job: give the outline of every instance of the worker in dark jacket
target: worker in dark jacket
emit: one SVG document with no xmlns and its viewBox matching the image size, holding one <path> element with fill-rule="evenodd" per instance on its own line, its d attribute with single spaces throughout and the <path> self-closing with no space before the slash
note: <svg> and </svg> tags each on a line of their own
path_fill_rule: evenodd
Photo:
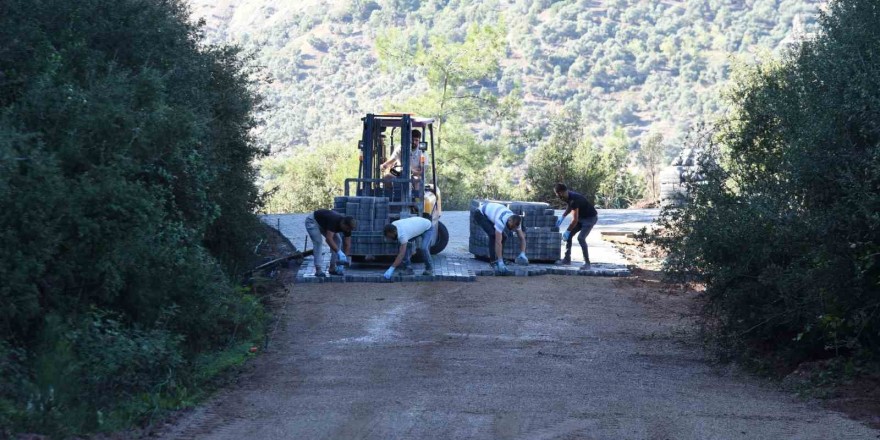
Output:
<svg viewBox="0 0 880 440">
<path fill-rule="evenodd" d="M 336 212 L 324 209 L 319 209 L 308 215 L 305 221 L 305 227 L 313 242 L 314 249 L 315 277 L 327 277 L 322 269 L 323 265 L 323 244 L 327 244 L 331 251 L 331 255 L 329 271 L 330 275 L 343 275 L 342 265 L 348 262 L 346 255 L 351 253 L 351 232 L 357 228 L 357 222 L 355 218 L 350 216 L 344 216 Z"/>
<path fill-rule="evenodd" d="M 598 214 L 593 204 L 583 195 L 568 189 L 567 186 L 561 183 L 557 183 L 554 188 L 556 195 L 567 204 L 567 208 L 565 212 L 558 220 L 556 226 L 559 227 L 562 223 L 564 219 L 569 213 L 573 214 L 572 221 L 567 230 L 563 232 L 563 239 L 566 243 L 566 248 L 564 257 L 556 263 L 562 265 L 567 265 L 571 264 L 571 253 L 572 241 L 574 234 L 578 234 L 578 241 L 582 250 L 585 262 L 580 270 L 589 270 L 591 267 L 586 239 L 590 232 L 597 222 L 598 218 Z"/>
</svg>

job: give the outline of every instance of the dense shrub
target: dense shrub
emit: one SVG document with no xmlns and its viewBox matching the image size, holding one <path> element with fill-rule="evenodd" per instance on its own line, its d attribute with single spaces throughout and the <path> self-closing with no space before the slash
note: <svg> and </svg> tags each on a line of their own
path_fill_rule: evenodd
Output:
<svg viewBox="0 0 880 440">
<path fill-rule="evenodd" d="M 822 32 L 782 59 L 742 69 L 729 95 L 736 111 L 713 132 L 697 139 L 715 161 L 705 163 L 705 184 L 693 185 L 688 207 L 663 214 L 669 232 L 660 242 L 669 251 L 668 270 L 672 273 L 701 275 L 707 283 L 709 321 L 730 353 L 743 354 L 754 348 L 775 353 L 792 362 L 838 355 L 876 353 L 880 346 L 880 130 L 880 7 L 873 0 L 841 0 L 830 3 L 830 12 L 821 18 Z"/>
<path fill-rule="evenodd" d="M 235 268 L 244 266 L 258 223 L 254 213 L 259 203 L 253 160 L 262 153 L 251 137 L 257 103 L 251 71 L 235 49 L 201 46 L 199 29 L 188 22 L 189 11 L 177 0 L 50 0 L 38 1 L 11 0 L 0 2 L 0 303 L 0 424 L 0 437 L 11 422 L 36 430 L 72 433 L 99 428 L 116 402 L 186 378 L 186 366 L 199 352 L 225 347 L 235 326 L 252 328 L 259 316 L 250 299 L 229 284 Z"/>
</svg>

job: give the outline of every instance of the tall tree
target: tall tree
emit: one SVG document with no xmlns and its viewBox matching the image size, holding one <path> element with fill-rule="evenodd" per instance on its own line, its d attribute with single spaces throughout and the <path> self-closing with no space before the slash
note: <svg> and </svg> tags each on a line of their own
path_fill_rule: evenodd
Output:
<svg viewBox="0 0 880 440">
<path fill-rule="evenodd" d="M 410 69 L 423 80 L 427 90 L 401 103 L 391 103 L 393 109 L 434 117 L 436 121 L 436 160 L 445 208 L 464 209 L 472 197 L 510 196 L 516 191 L 511 182 L 501 182 L 509 173 L 491 173 L 487 168 L 500 157 L 506 157 L 508 153 L 500 142 L 485 142 L 477 140 L 471 128 L 472 124 L 484 123 L 500 127 L 517 116 L 520 105 L 518 88 L 502 96 L 483 88 L 483 82 L 493 79 L 500 74 L 500 60 L 504 53 L 505 25 L 470 25 L 461 41 L 448 36 L 436 34 L 424 37 L 394 29 L 378 36 L 377 47 L 384 69 Z"/>
<path fill-rule="evenodd" d="M 656 203 L 659 202 L 659 182 L 658 178 L 662 167 L 665 156 L 666 147 L 663 143 L 663 134 L 656 133 L 649 136 L 647 140 L 641 147 L 638 152 L 637 159 L 644 171 L 645 185 L 652 202 Z"/>
<path fill-rule="evenodd" d="M 499 71 L 500 60 L 503 55 L 505 30 L 504 24 L 490 25 L 471 24 L 463 41 L 457 42 L 444 35 L 431 35 L 424 41 L 417 40 L 411 44 L 412 37 L 398 30 L 391 30 L 377 39 L 377 50 L 385 68 L 407 67 L 416 69 L 426 80 L 429 94 L 419 101 L 434 104 L 429 107 L 420 109 L 421 113 L 429 112 L 438 119 L 437 148 L 442 146 L 442 126 L 451 117 L 457 116 L 466 119 L 473 119 L 482 115 L 488 109 L 497 108 L 498 98 L 491 94 L 480 93 L 481 81 L 494 77 Z"/>
<path fill-rule="evenodd" d="M 560 203 L 553 190 L 554 185 L 561 182 L 595 200 L 602 184 L 609 176 L 608 170 L 604 168 L 601 153 L 585 134 L 578 111 L 568 110 L 555 117 L 551 125 L 550 136 L 531 151 L 527 159 L 525 179 L 528 184 L 528 196 L 533 199 L 559 205 Z"/>
</svg>

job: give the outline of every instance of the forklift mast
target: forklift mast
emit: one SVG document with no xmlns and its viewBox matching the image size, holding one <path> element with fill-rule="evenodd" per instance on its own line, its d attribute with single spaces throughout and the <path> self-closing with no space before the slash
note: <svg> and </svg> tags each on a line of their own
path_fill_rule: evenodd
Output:
<svg viewBox="0 0 880 440">
<path fill-rule="evenodd" d="M 347 182 L 357 180 L 357 186 L 356 194 L 360 196 L 379 197 L 389 197 L 391 206 L 397 206 L 401 209 L 414 207 L 421 216 L 422 204 L 415 202 L 414 198 L 422 198 L 424 190 L 423 184 L 413 194 L 411 163 L 413 159 L 411 150 L 413 125 L 411 116 L 407 114 L 391 117 L 386 117 L 368 114 L 363 118 L 363 128 L 362 139 L 359 143 L 362 156 L 358 179 L 348 179 Z M 401 167 L 400 176 L 390 179 L 383 179 L 381 168 L 382 162 L 388 159 L 392 152 L 389 147 L 386 153 L 380 140 L 381 136 L 385 128 L 400 129 L 401 142 L 399 146 Z M 346 184 L 346 193 L 348 193 L 348 184 Z"/>
</svg>

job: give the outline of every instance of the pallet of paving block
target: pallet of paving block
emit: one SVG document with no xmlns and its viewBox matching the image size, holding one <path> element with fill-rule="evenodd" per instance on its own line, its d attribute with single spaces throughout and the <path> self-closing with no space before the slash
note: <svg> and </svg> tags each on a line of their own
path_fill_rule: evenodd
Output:
<svg viewBox="0 0 880 440">
<path fill-rule="evenodd" d="M 552 232 L 539 235 L 535 235 L 530 239 L 527 235 L 526 240 L 526 253 L 530 260 L 536 262 L 554 262 L 559 259 L 561 252 L 561 234 Z M 489 254 L 489 243 L 488 238 L 476 238 L 469 242 L 469 252 L 475 256 L 481 258 L 488 258 Z M 520 243 L 518 235 L 505 239 L 502 251 L 505 259 L 514 259 L 520 254 Z"/>
<path fill-rule="evenodd" d="M 529 215 L 523 217 L 522 224 L 523 227 L 530 228 L 536 227 L 547 228 L 555 227 L 557 219 L 556 215 L 552 216 L 527 216 Z"/>
<path fill-rule="evenodd" d="M 336 196 L 338 197 L 334 197 L 334 209 L 335 211 L 344 213 L 348 198 L 344 196 Z"/>
<path fill-rule="evenodd" d="M 543 216 L 546 210 L 550 208 L 549 204 L 538 202 L 522 202 L 517 201 L 508 203 L 508 209 L 519 215 L 528 216 Z"/>
</svg>

